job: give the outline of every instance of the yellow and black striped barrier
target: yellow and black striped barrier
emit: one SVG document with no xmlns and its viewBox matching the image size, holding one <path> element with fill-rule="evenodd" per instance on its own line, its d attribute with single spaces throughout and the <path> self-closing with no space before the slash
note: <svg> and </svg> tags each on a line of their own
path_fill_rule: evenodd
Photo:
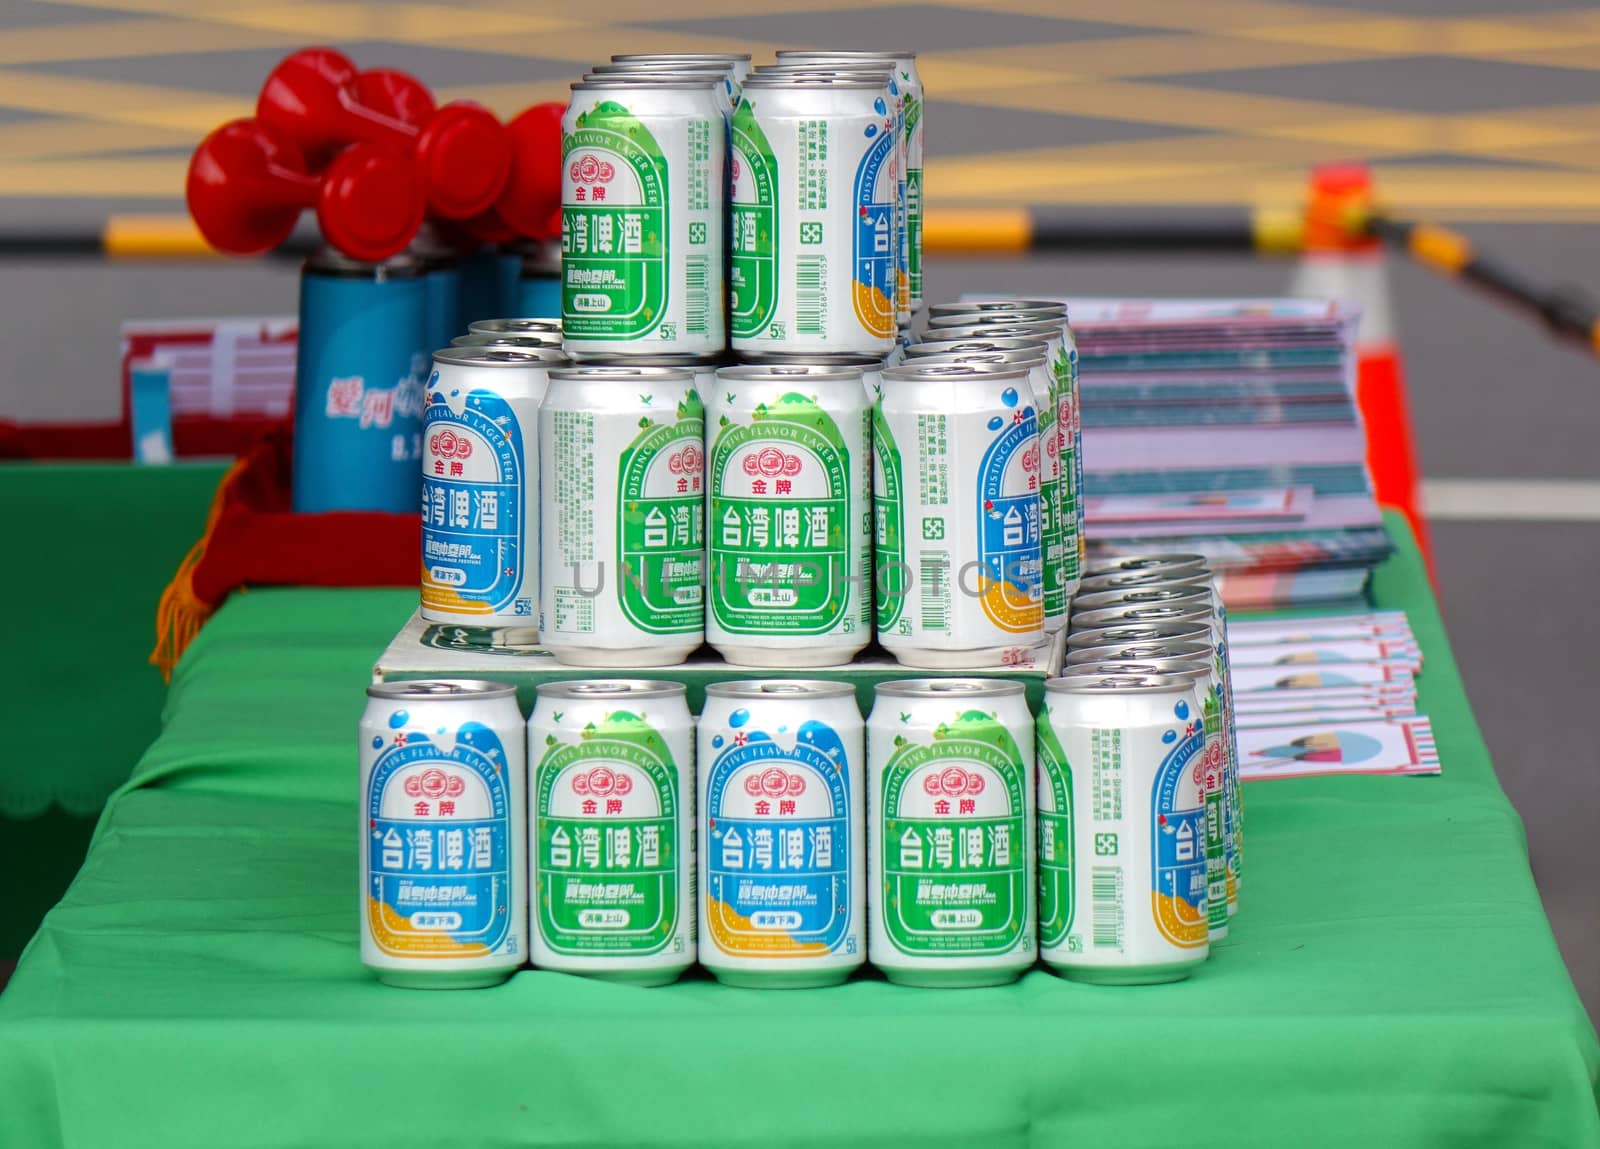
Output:
<svg viewBox="0 0 1600 1149">
<path fill-rule="evenodd" d="M 1302 214 L 1299 210 L 1243 207 L 1183 211 L 1031 207 L 999 210 L 928 209 L 924 217 L 923 252 L 935 255 L 1002 255 L 1062 251 L 1252 252 L 1265 255 L 1293 254 L 1302 250 L 1304 238 Z"/>
</svg>

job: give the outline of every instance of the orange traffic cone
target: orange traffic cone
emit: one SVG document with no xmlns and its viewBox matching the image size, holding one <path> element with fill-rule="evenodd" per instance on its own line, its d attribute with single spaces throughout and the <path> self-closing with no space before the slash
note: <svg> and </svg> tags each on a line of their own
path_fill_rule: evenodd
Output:
<svg viewBox="0 0 1600 1149">
<path fill-rule="evenodd" d="M 1360 305 L 1361 313 L 1355 341 L 1357 358 L 1357 402 L 1365 424 L 1368 464 L 1378 502 L 1403 511 L 1431 568 L 1431 557 L 1419 500 L 1419 477 L 1405 388 L 1403 364 L 1395 329 L 1384 252 L 1379 239 L 1361 233 L 1358 222 L 1372 213 L 1375 199 L 1370 169 L 1360 164 L 1320 165 L 1313 170 L 1305 210 L 1304 255 L 1289 287 L 1292 295 L 1349 301 Z"/>
</svg>

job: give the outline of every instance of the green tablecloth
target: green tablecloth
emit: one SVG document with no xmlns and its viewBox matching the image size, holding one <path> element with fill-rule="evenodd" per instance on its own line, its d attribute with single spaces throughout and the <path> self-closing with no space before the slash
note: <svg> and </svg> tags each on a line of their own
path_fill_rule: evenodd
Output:
<svg viewBox="0 0 1600 1149">
<path fill-rule="evenodd" d="M 1377 602 L 1407 609 L 1426 653 L 1421 706 L 1433 716 L 1445 775 L 1432 779 L 1344 778 L 1266 782 L 1250 786 L 1250 847 L 1244 910 L 1216 956 L 1187 984 L 1120 989 L 1079 986 L 1037 971 L 1006 989 L 917 992 L 870 978 L 821 992 L 735 991 L 698 979 L 652 991 L 525 971 L 497 990 L 438 994 L 388 989 L 372 981 L 356 959 L 355 726 L 369 664 L 415 601 L 409 592 L 260 591 L 235 597 L 199 637 L 174 682 L 165 731 L 105 813 L 83 872 L 32 943 L 0 1007 L 0 1146 L 52 1146 L 575 1146 L 579 1144 L 917 1146 L 1365 1145 L 1600 1146 L 1596 1099 L 1600 1052 L 1559 957 L 1529 874 L 1519 821 L 1496 783 L 1412 546 L 1378 576 Z"/>
</svg>

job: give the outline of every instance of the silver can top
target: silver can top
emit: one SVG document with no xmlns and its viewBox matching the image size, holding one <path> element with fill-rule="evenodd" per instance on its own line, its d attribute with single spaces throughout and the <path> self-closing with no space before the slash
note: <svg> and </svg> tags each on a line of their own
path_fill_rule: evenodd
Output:
<svg viewBox="0 0 1600 1149">
<path fill-rule="evenodd" d="M 1049 347 L 1044 339 L 1023 338 L 977 338 L 953 340 L 936 340 L 913 344 L 905 349 L 907 358 L 920 358 L 933 355 L 989 351 L 1023 351 L 1034 350 L 1042 353 Z"/>
<path fill-rule="evenodd" d="M 742 62 L 749 63 L 753 56 L 749 53 L 721 52 L 665 52 L 663 53 L 635 53 L 613 54 L 610 58 L 612 62 L 619 63 L 650 62 L 674 63 L 716 62 L 731 65 Z"/>
<path fill-rule="evenodd" d="M 876 684 L 875 696 L 931 698 L 970 698 L 1016 696 L 1025 694 L 1023 683 L 1014 680 L 991 678 L 965 678 L 949 677 L 894 680 Z"/>
<path fill-rule="evenodd" d="M 1114 571 L 1082 578 L 1079 587 L 1079 593 L 1096 593 L 1113 590 L 1161 586 L 1212 585 L 1212 575 L 1196 564 L 1175 564 L 1167 567 L 1154 567 L 1131 571 Z"/>
<path fill-rule="evenodd" d="M 487 333 L 470 333 L 453 337 L 451 341 L 451 347 L 480 347 L 484 346 L 533 348 L 534 347 L 556 350 L 561 349 L 561 338 L 559 334 L 545 332 L 525 335 L 499 335 Z"/>
<path fill-rule="evenodd" d="M 1086 611 L 1118 605 L 1159 605 L 1211 601 L 1211 590 L 1204 586 L 1155 585 L 1118 588 L 1074 594 L 1071 607 Z"/>
<path fill-rule="evenodd" d="M 926 363 L 919 361 L 885 369 L 882 374 L 885 380 L 906 382 L 952 380 L 984 378 L 1027 378 L 1030 368 L 1021 364 L 993 363 L 956 363 L 936 362 Z"/>
<path fill-rule="evenodd" d="M 1206 644 L 1209 648 L 1211 633 L 1209 623 L 1142 623 L 1130 622 L 1068 634 L 1067 643 L 1068 651 L 1097 646 L 1113 646 L 1134 643 L 1193 642 Z"/>
<path fill-rule="evenodd" d="M 707 685 L 706 694 L 713 697 L 739 699 L 815 699 L 854 696 L 855 690 L 850 683 L 820 680 L 794 679 L 755 679 L 718 682 Z"/>
<path fill-rule="evenodd" d="M 619 365 L 584 365 L 551 368 L 549 373 L 552 381 L 572 381 L 613 382 L 646 379 L 659 382 L 676 381 L 693 381 L 694 372 L 686 367 Z"/>
<path fill-rule="evenodd" d="M 838 366 L 868 368 L 881 368 L 884 364 L 884 357 L 871 355 L 851 353 L 820 353 L 809 355 L 798 355 L 791 353 L 752 353 L 740 352 L 741 363 L 747 365 L 814 365 L 828 367 Z"/>
<path fill-rule="evenodd" d="M 994 317 L 992 321 L 983 320 L 979 317 L 961 317 L 971 322 L 939 327 L 937 320 L 931 320 L 926 334 L 938 340 L 984 338 L 1059 338 L 1062 332 L 1058 322 L 1022 322 L 1015 316 L 1000 315 Z"/>
<path fill-rule="evenodd" d="M 657 74 L 622 73 L 611 75 L 587 75 L 581 80 L 570 85 L 572 91 L 601 90 L 626 88 L 649 87 L 665 90 L 704 90 L 713 88 L 718 81 L 708 76 L 702 79 L 690 73 L 673 72 Z"/>
<path fill-rule="evenodd" d="M 540 333 L 552 333 L 558 335 L 562 333 L 561 319 L 541 317 L 505 318 L 481 319 L 468 322 L 468 332 L 475 334 L 510 335 L 528 335 Z"/>
<path fill-rule="evenodd" d="M 1164 642 L 1158 641 L 1080 647 L 1068 652 L 1065 661 L 1069 665 L 1107 661 L 1145 661 L 1153 659 L 1209 659 L 1212 654 L 1211 647 L 1205 643 L 1173 640 Z"/>
<path fill-rule="evenodd" d="M 879 81 L 877 73 L 825 73 L 815 72 L 785 73 L 755 72 L 748 77 L 743 86 L 745 90 L 763 90 L 835 88 L 851 90 L 881 90 L 886 84 Z"/>
<path fill-rule="evenodd" d="M 1050 680 L 1045 683 L 1045 690 L 1050 693 L 1116 694 L 1171 692 L 1187 691 L 1193 687 L 1188 678 L 1168 675 L 1074 673 Z"/>
<path fill-rule="evenodd" d="M 716 375 L 718 379 L 743 382 L 798 382 L 802 380 L 841 381 L 860 380 L 863 372 L 859 366 L 810 363 L 785 362 L 759 365 L 742 365 L 717 368 Z"/>
<path fill-rule="evenodd" d="M 435 364 L 492 368 L 525 368 L 552 363 L 563 364 L 569 361 L 559 349 L 539 346 L 515 347 L 491 344 L 475 346 L 454 346 L 435 351 L 432 358 Z"/>
<path fill-rule="evenodd" d="M 693 371 L 702 371 L 712 369 L 714 364 L 702 358 L 691 354 L 673 355 L 601 355 L 583 354 L 582 365 L 605 367 L 665 367 L 689 369 Z"/>
<path fill-rule="evenodd" d="M 1162 623 L 1174 623 L 1207 620 L 1213 615 L 1210 606 L 1199 608 L 1183 604 L 1132 606 L 1112 606 L 1069 615 L 1069 625 L 1070 629 L 1097 628 L 1105 624 Z"/>
<path fill-rule="evenodd" d="M 490 700 L 515 697 L 516 689 L 514 684 L 472 679 L 417 679 L 370 684 L 366 689 L 367 697 L 391 701 L 460 700 Z"/>
<path fill-rule="evenodd" d="M 1183 677 L 1192 683 L 1210 677 L 1214 668 L 1207 662 L 1190 659 L 1150 659 L 1142 661 L 1109 660 L 1074 664 L 1068 669 L 1063 671 L 1063 676 L 1160 676 Z"/>
<path fill-rule="evenodd" d="M 1204 555 L 1182 552 L 1145 552 L 1110 556 L 1089 562 L 1084 571 L 1085 576 L 1090 577 L 1119 572 L 1138 572 L 1171 566 L 1195 565 L 1204 568 L 1207 560 Z"/>
<path fill-rule="evenodd" d="M 929 305 L 928 311 L 931 316 L 938 316 L 977 313 L 1012 313 L 1023 312 L 1058 315 L 1064 319 L 1068 317 L 1068 306 L 1061 301 L 1001 298 L 989 300 L 959 301 Z"/>
<path fill-rule="evenodd" d="M 547 698 L 612 700 L 622 698 L 637 700 L 686 696 L 686 687 L 683 683 L 661 680 L 633 679 L 594 679 L 560 681 L 538 685 L 537 696 L 541 700 Z"/>
<path fill-rule="evenodd" d="M 1032 367 L 1043 365 L 1047 360 L 1042 347 L 1022 350 L 995 350 L 941 353 L 914 356 L 914 365 L 946 363 L 1005 364 Z"/>
</svg>

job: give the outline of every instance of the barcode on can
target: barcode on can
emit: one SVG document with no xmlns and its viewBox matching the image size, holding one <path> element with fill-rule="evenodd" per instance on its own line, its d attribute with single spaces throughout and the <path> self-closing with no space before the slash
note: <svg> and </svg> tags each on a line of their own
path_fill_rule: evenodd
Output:
<svg viewBox="0 0 1600 1149">
<path fill-rule="evenodd" d="M 1124 924 L 1123 873 L 1120 866 L 1096 866 L 1091 868 L 1091 943 L 1096 948 L 1112 948 L 1121 951 L 1124 941 Z"/>
<path fill-rule="evenodd" d="M 949 602 L 950 596 L 948 551 L 925 552 L 920 559 L 919 569 L 921 628 L 925 631 L 949 631 Z"/>
<path fill-rule="evenodd" d="M 684 330 L 687 334 L 707 334 L 710 303 L 707 286 L 709 259 L 704 256 L 691 256 L 685 262 Z"/>
<path fill-rule="evenodd" d="M 795 329 L 798 334 L 824 335 L 827 317 L 826 293 L 824 289 L 826 276 L 826 258 L 822 256 L 801 256 L 796 259 L 795 286 Z"/>
</svg>

